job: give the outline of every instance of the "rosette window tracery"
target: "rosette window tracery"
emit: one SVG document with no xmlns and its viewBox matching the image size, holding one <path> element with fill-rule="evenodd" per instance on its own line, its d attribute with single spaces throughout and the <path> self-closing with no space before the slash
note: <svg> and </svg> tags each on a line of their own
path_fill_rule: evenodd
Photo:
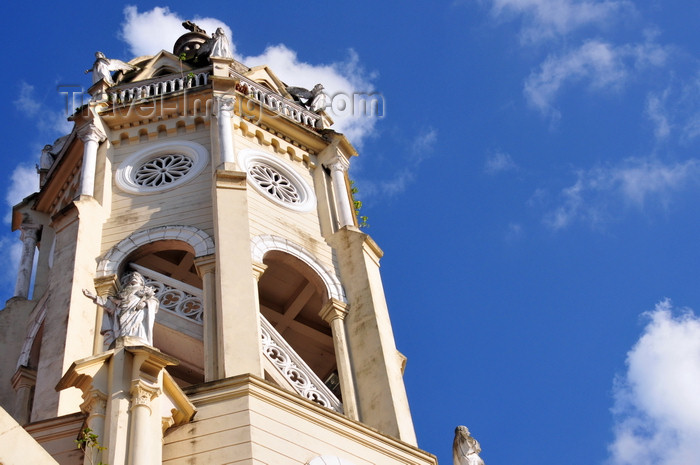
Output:
<svg viewBox="0 0 700 465">
<path fill-rule="evenodd" d="M 134 174 L 134 180 L 138 185 L 146 187 L 159 187 L 174 182 L 188 174 L 194 165 L 194 161 L 189 157 L 182 154 L 173 153 L 159 156 L 146 162 L 139 167 Z"/>
<path fill-rule="evenodd" d="M 301 196 L 296 186 L 286 177 L 282 173 L 267 165 L 259 163 L 255 163 L 249 168 L 248 173 L 254 182 L 272 197 L 285 203 L 295 204 L 301 202 Z"/>
</svg>

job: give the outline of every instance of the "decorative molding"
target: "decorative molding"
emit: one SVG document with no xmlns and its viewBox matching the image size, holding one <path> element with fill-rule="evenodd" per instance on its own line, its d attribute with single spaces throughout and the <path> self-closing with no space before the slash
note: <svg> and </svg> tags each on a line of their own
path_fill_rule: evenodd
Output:
<svg viewBox="0 0 700 465">
<path fill-rule="evenodd" d="M 162 240 L 177 240 L 189 244 L 194 250 L 195 258 L 213 254 L 215 249 L 213 240 L 207 233 L 195 227 L 182 225 L 168 225 L 134 232 L 114 246 L 108 251 L 98 265 L 97 272 L 97 278 L 117 273 L 120 264 L 125 260 L 128 255 L 143 245 Z"/>
<path fill-rule="evenodd" d="M 264 317 L 260 314 L 262 346 L 263 353 L 273 364 L 294 388 L 298 394 L 322 406 L 333 410 L 342 413 L 342 404 L 294 350 Z"/>
<path fill-rule="evenodd" d="M 347 299 L 342 285 L 336 276 L 325 269 L 325 267 L 308 251 L 304 248 L 288 240 L 278 236 L 266 235 L 260 235 L 254 237 L 251 242 L 251 253 L 253 262 L 263 263 L 264 256 L 268 251 L 275 250 L 285 252 L 299 259 L 313 269 L 320 277 L 326 286 L 327 292 L 327 297 L 335 299 L 343 303 L 347 303 Z"/>
</svg>

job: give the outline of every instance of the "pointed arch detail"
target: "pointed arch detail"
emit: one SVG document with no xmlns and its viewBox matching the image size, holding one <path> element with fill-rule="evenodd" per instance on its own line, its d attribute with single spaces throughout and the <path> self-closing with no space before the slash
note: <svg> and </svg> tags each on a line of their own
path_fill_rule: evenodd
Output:
<svg viewBox="0 0 700 465">
<path fill-rule="evenodd" d="M 268 235 L 260 235 L 254 237 L 251 242 L 251 254 L 253 262 L 262 263 L 264 256 L 268 251 L 275 250 L 285 252 L 297 258 L 303 262 L 316 272 L 322 280 L 327 290 L 327 297 L 336 299 L 347 304 L 347 299 L 342 285 L 335 274 L 328 271 L 311 253 L 301 246 L 293 242 L 278 236 Z"/>
<path fill-rule="evenodd" d="M 199 257 L 209 255 L 215 252 L 213 239 L 205 232 L 195 227 L 182 225 L 167 225 L 134 232 L 111 248 L 100 262 L 97 269 L 97 278 L 117 273 L 119 265 L 128 255 L 143 245 L 162 240 L 177 240 L 187 243 L 193 248 L 195 257 Z"/>
</svg>

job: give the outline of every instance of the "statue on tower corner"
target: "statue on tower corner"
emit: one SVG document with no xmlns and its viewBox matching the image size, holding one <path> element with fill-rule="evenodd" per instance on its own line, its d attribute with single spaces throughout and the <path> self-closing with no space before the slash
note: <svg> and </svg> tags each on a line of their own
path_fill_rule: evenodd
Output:
<svg viewBox="0 0 700 465">
<path fill-rule="evenodd" d="M 326 97 L 323 85 L 319 83 L 315 85 L 311 91 L 301 87 L 286 87 L 287 92 L 292 96 L 294 100 L 309 109 L 315 112 L 326 107 Z M 306 101 L 302 101 L 301 99 L 306 99 Z"/>
<path fill-rule="evenodd" d="M 83 288 L 83 294 L 105 310 L 101 331 L 105 339 L 105 344 L 109 345 L 119 337 L 128 336 L 137 338 L 146 344 L 153 346 L 153 328 L 156 314 L 159 307 L 159 302 L 152 287 L 146 286 L 143 276 L 137 272 L 133 272 L 128 277 L 127 284 L 116 296 L 100 297 Z"/>
<path fill-rule="evenodd" d="M 455 430 L 455 435 L 453 445 L 453 465 L 484 465 L 484 462 L 478 454 L 481 452 L 481 448 L 477 440 L 471 436 L 467 427 L 459 425 Z"/>
<path fill-rule="evenodd" d="M 84 72 L 86 73 L 93 72 L 92 80 L 94 85 L 102 79 L 111 86 L 116 84 L 115 83 L 112 78 L 111 72 L 116 71 L 121 71 L 125 72 L 137 69 L 136 67 L 117 59 L 109 59 L 101 52 L 99 51 L 95 53 L 96 59 L 92 67 Z"/>
<path fill-rule="evenodd" d="M 224 28 L 219 27 L 212 35 L 211 42 L 211 48 L 210 57 L 214 57 L 233 58 L 233 56 L 231 44 L 223 29 Z"/>
</svg>

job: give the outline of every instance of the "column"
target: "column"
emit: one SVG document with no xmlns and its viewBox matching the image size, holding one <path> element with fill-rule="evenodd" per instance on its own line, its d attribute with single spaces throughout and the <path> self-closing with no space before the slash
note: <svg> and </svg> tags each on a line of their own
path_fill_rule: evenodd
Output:
<svg viewBox="0 0 700 465">
<path fill-rule="evenodd" d="M 99 143 L 106 139 L 105 134 L 96 126 L 92 122 L 78 130 L 78 135 L 84 144 L 83 157 L 80 183 L 80 195 L 94 196 L 94 189 L 96 169 L 97 151 Z"/>
<path fill-rule="evenodd" d="M 98 447 L 86 448 L 85 454 L 92 454 L 90 463 L 102 463 L 103 454 L 103 450 L 99 448 L 104 446 L 106 440 L 105 435 L 105 423 L 107 403 L 107 395 L 99 390 L 93 389 L 83 394 L 84 402 L 80 405 L 81 411 L 88 414 L 85 424 L 97 437 Z"/>
<path fill-rule="evenodd" d="M 130 465 L 144 465 L 154 463 L 151 456 L 151 448 L 156 447 L 163 447 L 160 441 L 154 444 L 153 440 L 154 434 L 152 430 L 151 419 L 152 412 L 151 405 L 152 400 L 158 396 L 162 390 L 157 386 L 152 386 L 146 383 L 142 380 L 134 380 L 130 389 L 131 399 L 130 452 Z"/>
<path fill-rule="evenodd" d="M 221 158 L 220 163 L 235 163 L 234 154 L 232 128 L 232 118 L 235 101 L 235 97 L 225 97 L 216 96 L 218 111 L 217 119 L 218 123 L 220 150 Z"/>
<path fill-rule="evenodd" d="M 204 371 L 205 381 L 211 381 L 217 378 L 217 350 L 218 344 L 217 339 L 216 306 L 216 258 L 214 254 L 195 258 L 194 262 L 198 275 L 202 278 L 203 284 L 203 334 L 204 356 Z"/>
<path fill-rule="evenodd" d="M 331 170 L 331 175 L 333 190 L 336 201 L 338 211 L 338 215 L 340 223 L 339 227 L 350 226 L 355 224 L 354 219 L 353 209 L 350 203 L 350 199 L 346 183 L 346 178 L 345 174 L 349 167 L 349 161 L 339 153 L 332 162 L 325 165 Z"/>
<path fill-rule="evenodd" d="M 343 401 L 343 408 L 345 415 L 354 420 L 359 420 L 354 382 L 348 348 L 344 323 L 344 319 L 348 312 L 346 304 L 335 299 L 331 298 L 324 306 L 318 315 L 331 326 L 334 347 Z"/>
<path fill-rule="evenodd" d="M 20 226 L 21 234 L 21 240 L 23 244 L 16 284 L 14 296 L 19 297 L 28 298 L 36 246 L 40 226 L 29 224 L 23 224 Z"/>
</svg>

